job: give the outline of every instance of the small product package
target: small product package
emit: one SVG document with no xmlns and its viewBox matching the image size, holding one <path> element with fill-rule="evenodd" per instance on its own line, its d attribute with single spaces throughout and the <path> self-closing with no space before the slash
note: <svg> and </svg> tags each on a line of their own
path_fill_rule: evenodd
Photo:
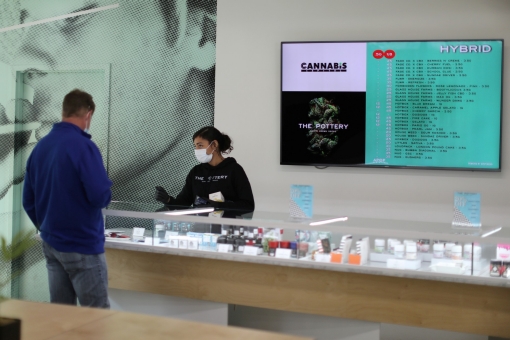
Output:
<svg viewBox="0 0 510 340">
<path fill-rule="evenodd" d="M 203 243 L 199 244 L 199 249 L 203 250 L 214 251 L 216 250 L 218 236 L 217 234 L 209 233 L 204 233 L 202 237 L 202 242 Z"/>
<path fill-rule="evenodd" d="M 421 239 L 417 242 L 418 252 L 424 253 L 428 253 L 430 250 L 430 240 L 426 239 Z"/>
<path fill-rule="evenodd" d="M 269 251 L 269 242 L 273 241 L 277 241 L 277 242 L 281 241 L 281 236 L 283 232 L 283 230 L 282 229 L 274 228 L 275 229 L 264 228 L 264 233 L 262 238 L 262 242 L 264 253 L 268 253 Z"/>
<path fill-rule="evenodd" d="M 327 254 L 331 253 L 331 246 L 330 239 L 328 238 L 324 238 L 320 240 L 321 248 L 322 246 L 323 253 Z"/>
<path fill-rule="evenodd" d="M 497 260 L 509 260 L 510 258 L 510 244 L 497 244 L 497 248 L 496 257 Z"/>
<path fill-rule="evenodd" d="M 173 248 L 179 248 L 179 236 L 170 236 L 168 242 L 168 247 Z"/>
<path fill-rule="evenodd" d="M 340 263 L 347 263 L 349 259 L 350 250 L 352 241 L 352 235 L 344 235 L 341 239 L 340 244 L 340 248 L 339 246 L 338 252 L 342 254 L 341 260 L 342 262 Z"/>
<path fill-rule="evenodd" d="M 193 232 L 189 232 L 187 233 L 188 241 L 188 249 L 199 249 L 203 248 L 201 246 L 203 242 L 204 236 L 204 234 L 200 233 Z"/>
<path fill-rule="evenodd" d="M 211 236 L 209 246 L 209 250 L 215 251 L 217 246 L 217 241 L 219 236 L 216 234 L 210 234 Z"/>
<path fill-rule="evenodd" d="M 361 241 L 360 256 L 361 254 L 361 265 L 366 265 L 368 262 L 369 255 L 370 249 L 370 242 L 369 237 L 364 237 Z"/>
<path fill-rule="evenodd" d="M 188 248 L 188 237 L 186 236 L 178 236 L 179 242 L 179 248 L 186 249 Z"/>
<path fill-rule="evenodd" d="M 492 277 L 501 277 L 502 260 L 495 259 L 490 261 L 490 270 L 489 275 Z"/>
<path fill-rule="evenodd" d="M 502 272 L 501 276 L 504 278 L 510 278 L 510 262 L 508 261 L 502 261 L 501 274 Z"/>
<path fill-rule="evenodd" d="M 368 261 L 369 250 L 370 246 L 369 239 L 368 237 L 365 237 L 356 242 L 356 250 L 353 249 L 349 255 L 349 264 L 362 265 L 366 265 Z"/>
<path fill-rule="evenodd" d="M 316 248 L 312 255 L 312 259 L 313 259 L 318 262 L 330 262 L 331 260 L 331 255 L 330 257 L 331 250 L 331 246 L 330 239 L 328 238 L 321 238 L 323 239 L 318 239 L 316 242 Z"/>
<path fill-rule="evenodd" d="M 343 257 L 341 252 L 337 251 L 333 251 L 331 254 L 331 262 L 334 263 L 342 263 L 342 257 Z"/>
<path fill-rule="evenodd" d="M 353 253 L 352 252 L 349 256 L 348 263 L 354 265 L 360 265 L 361 263 L 361 255 Z"/>
<path fill-rule="evenodd" d="M 214 192 L 216 193 L 209 194 L 209 200 L 217 202 L 225 202 L 224 197 L 220 191 L 218 192 Z"/>
<path fill-rule="evenodd" d="M 374 244 L 374 252 L 379 253 L 384 253 L 385 249 L 385 240 L 383 239 L 375 239 Z"/>
<path fill-rule="evenodd" d="M 199 239 L 194 237 L 189 237 L 188 240 L 188 249 L 193 249 L 198 250 L 200 245 L 199 243 Z"/>
</svg>

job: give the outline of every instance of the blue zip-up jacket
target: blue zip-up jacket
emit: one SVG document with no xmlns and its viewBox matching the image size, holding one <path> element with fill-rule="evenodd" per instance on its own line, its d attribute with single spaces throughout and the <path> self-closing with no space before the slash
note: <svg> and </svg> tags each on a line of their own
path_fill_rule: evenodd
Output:
<svg viewBox="0 0 510 340">
<path fill-rule="evenodd" d="M 104 253 L 104 224 L 101 209 L 109 204 L 111 197 L 111 189 L 112 183 L 108 177 L 99 150 L 95 144 L 90 140 L 91 136 L 83 131 L 76 125 L 65 122 L 55 123 L 49 134 L 40 140 L 33 150 L 27 162 L 23 193 L 23 206 L 31 220 L 41 232 L 41 238 L 59 252 L 74 252 L 84 254 L 99 254 Z"/>
</svg>

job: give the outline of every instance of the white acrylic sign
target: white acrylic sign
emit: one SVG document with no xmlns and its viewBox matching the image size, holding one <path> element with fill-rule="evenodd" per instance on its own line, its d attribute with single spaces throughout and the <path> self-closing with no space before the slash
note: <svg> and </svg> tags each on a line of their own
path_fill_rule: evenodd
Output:
<svg viewBox="0 0 510 340">
<path fill-rule="evenodd" d="M 278 248 L 276 249 L 275 258 L 280 258 L 289 259 L 291 258 L 291 254 L 292 250 L 290 249 Z"/>
<path fill-rule="evenodd" d="M 132 236 L 135 237 L 143 237 L 145 232 L 145 228 L 133 228 L 133 232 Z"/>
<path fill-rule="evenodd" d="M 158 245 L 160 240 L 159 239 L 159 238 L 146 237 L 145 240 L 144 244 L 149 245 Z"/>
<path fill-rule="evenodd" d="M 174 231 L 166 231 L 165 234 L 165 239 L 168 240 L 169 240 L 171 236 L 178 236 L 178 232 Z"/>
<path fill-rule="evenodd" d="M 318 262 L 327 262 L 327 263 L 331 262 L 331 255 L 329 254 L 324 254 L 316 253 L 315 256 L 315 261 Z"/>
<path fill-rule="evenodd" d="M 243 253 L 244 255 L 257 256 L 258 254 L 258 247 L 250 246 L 245 246 L 244 249 Z"/>
<path fill-rule="evenodd" d="M 227 253 L 228 253 L 231 245 L 227 244 L 218 244 L 218 252 Z"/>
</svg>

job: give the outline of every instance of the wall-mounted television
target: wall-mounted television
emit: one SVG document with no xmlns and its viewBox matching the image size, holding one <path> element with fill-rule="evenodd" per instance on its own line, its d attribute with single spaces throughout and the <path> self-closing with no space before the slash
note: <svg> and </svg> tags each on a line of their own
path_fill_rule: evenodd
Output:
<svg viewBox="0 0 510 340">
<path fill-rule="evenodd" d="M 351 42 L 281 42 L 281 138 L 280 163 L 285 165 L 342 166 L 413 168 L 501 171 L 502 82 L 503 66 L 503 39 L 482 40 L 375 41 Z"/>
</svg>

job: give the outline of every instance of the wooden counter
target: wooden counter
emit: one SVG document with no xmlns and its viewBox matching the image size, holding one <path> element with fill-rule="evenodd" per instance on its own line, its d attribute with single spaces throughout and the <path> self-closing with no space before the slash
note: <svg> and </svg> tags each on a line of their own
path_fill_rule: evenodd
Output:
<svg viewBox="0 0 510 340">
<path fill-rule="evenodd" d="M 22 340 L 41 340 L 45 339 L 60 340 L 143 339 L 159 340 L 176 339 L 240 339 L 249 340 L 253 339 L 290 340 L 311 339 L 302 337 L 283 335 L 274 333 L 200 323 L 174 319 L 107 310 L 14 300 L 8 300 L 0 304 L 0 316 L 22 319 Z"/>
<path fill-rule="evenodd" d="M 191 298 L 225 303 L 370 321 L 503 337 L 510 337 L 510 289 L 506 288 L 379 275 L 375 275 L 233 261 L 111 248 L 105 251 L 109 268 L 109 283 L 112 288 Z"/>
</svg>

